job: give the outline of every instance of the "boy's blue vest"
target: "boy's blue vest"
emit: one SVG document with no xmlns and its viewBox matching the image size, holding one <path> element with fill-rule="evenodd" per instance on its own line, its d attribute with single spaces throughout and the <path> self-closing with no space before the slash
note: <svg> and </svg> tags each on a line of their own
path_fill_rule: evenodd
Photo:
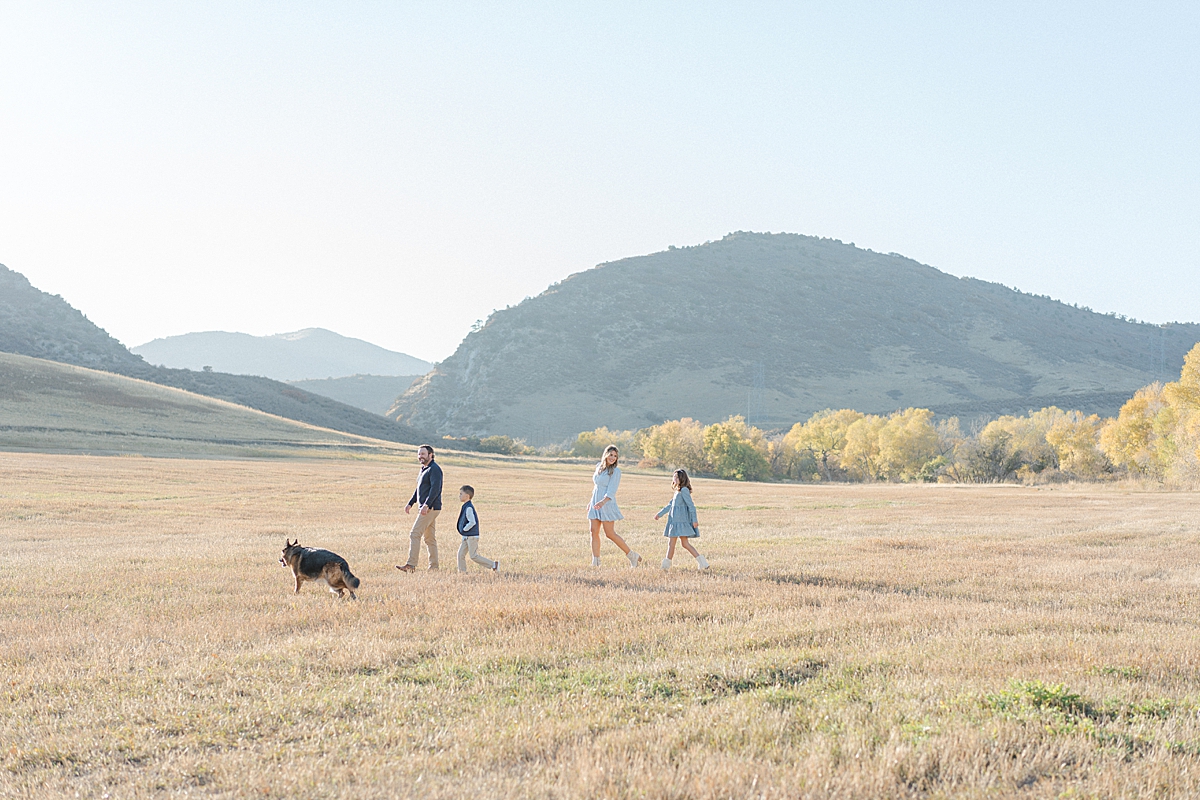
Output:
<svg viewBox="0 0 1200 800">
<path fill-rule="evenodd" d="M 463 536 L 478 536 L 480 527 L 478 513 L 474 508 L 472 501 L 468 501 L 461 506 L 457 522 L 457 529 L 459 534 Z M 471 508 L 474 513 L 476 524 L 468 531 L 463 528 L 467 524 L 466 509 Z"/>
</svg>

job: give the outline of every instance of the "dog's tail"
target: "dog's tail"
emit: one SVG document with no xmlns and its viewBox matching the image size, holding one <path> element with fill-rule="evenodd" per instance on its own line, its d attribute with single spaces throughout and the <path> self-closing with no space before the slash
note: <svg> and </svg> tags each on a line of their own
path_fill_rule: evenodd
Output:
<svg viewBox="0 0 1200 800">
<path fill-rule="evenodd" d="M 347 585 L 352 589 L 358 589 L 361 583 L 359 579 L 351 573 L 350 569 L 347 562 L 343 561 L 340 566 L 343 574 L 343 579 Z"/>
</svg>

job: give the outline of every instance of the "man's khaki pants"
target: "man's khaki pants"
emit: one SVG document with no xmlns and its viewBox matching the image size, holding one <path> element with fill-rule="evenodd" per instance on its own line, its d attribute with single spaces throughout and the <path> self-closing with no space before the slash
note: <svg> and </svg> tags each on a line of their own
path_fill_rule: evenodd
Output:
<svg viewBox="0 0 1200 800">
<path fill-rule="evenodd" d="M 429 510 L 427 514 L 423 515 L 418 514 L 410 532 L 410 545 L 407 565 L 416 568 L 418 561 L 421 542 L 423 538 L 429 551 L 429 570 L 437 570 L 439 566 L 438 551 L 436 537 L 436 518 L 440 514 L 440 510 Z"/>
</svg>

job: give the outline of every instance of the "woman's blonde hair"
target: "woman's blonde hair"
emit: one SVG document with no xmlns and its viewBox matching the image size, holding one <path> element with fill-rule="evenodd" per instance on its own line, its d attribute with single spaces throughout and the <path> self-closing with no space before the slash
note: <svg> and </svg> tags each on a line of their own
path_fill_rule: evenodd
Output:
<svg viewBox="0 0 1200 800">
<path fill-rule="evenodd" d="M 691 492 L 692 488 L 688 474 L 685 469 L 676 469 L 673 474 L 673 482 L 677 487 L 679 489 L 687 488 Z"/>
<path fill-rule="evenodd" d="M 605 448 L 595 471 L 596 475 L 602 470 L 607 470 L 608 474 L 611 475 L 619 462 L 619 449 L 614 445 L 610 445 Z M 607 465 L 608 455 L 611 452 L 617 455 L 617 460 L 610 466 Z"/>
</svg>

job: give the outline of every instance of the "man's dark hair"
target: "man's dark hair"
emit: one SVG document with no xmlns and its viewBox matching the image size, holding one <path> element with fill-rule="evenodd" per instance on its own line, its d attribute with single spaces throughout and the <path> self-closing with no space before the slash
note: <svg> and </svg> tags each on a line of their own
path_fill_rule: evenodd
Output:
<svg viewBox="0 0 1200 800">
<path fill-rule="evenodd" d="M 431 456 L 434 455 L 434 449 L 431 445 L 423 444 L 418 447 L 418 451 L 423 449 L 428 451 Z"/>
<path fill-rule="evenodd" d="M 469 497 L 473 499 L 475 491 L 472 486 L 468 485 L 464 485 L 460 487 L 460 492 L 466 493 Z"/>
</svg>

